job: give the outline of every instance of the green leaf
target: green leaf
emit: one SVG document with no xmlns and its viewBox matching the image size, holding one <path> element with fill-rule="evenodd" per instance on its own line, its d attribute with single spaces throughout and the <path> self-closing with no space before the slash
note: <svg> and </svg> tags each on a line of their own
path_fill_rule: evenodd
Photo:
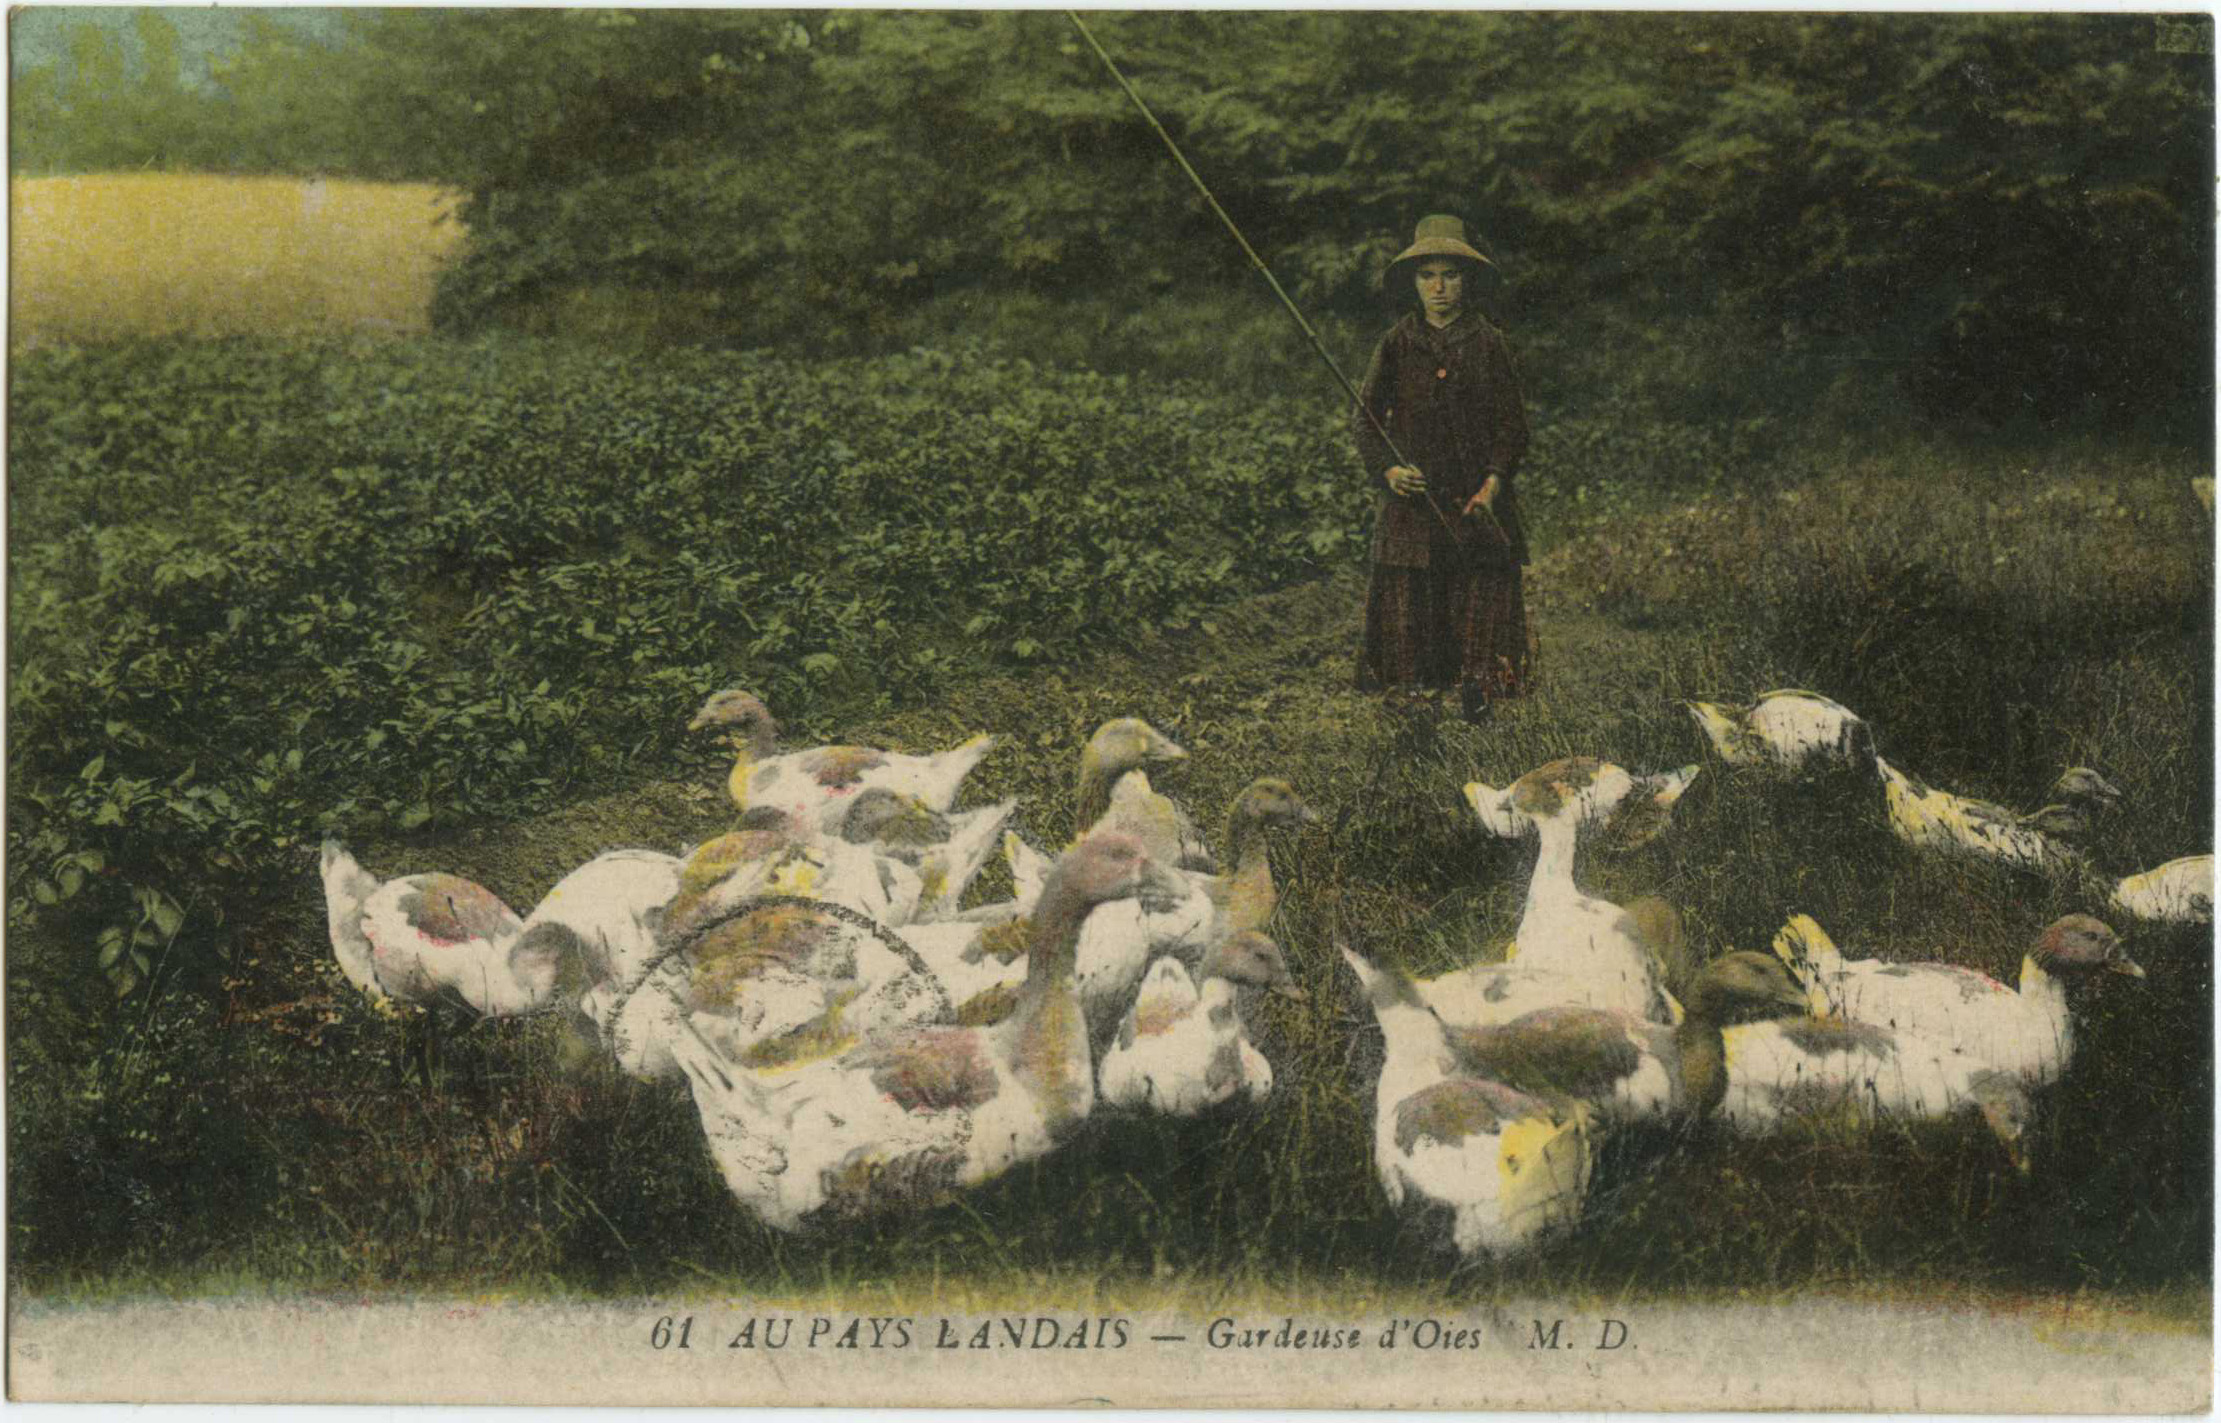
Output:
<svg viewBox="0 0 2221 1423">
<path fill-rule="evenodd" d="M 104 768 L 105 762 L 105 753 L 96 756 L 82 768 L 79 774 L 79 778 L 88 783 L 97 779 Z"/>
<path fill-rule="evenodd" d="M 433 812 L 430 806 L 424 802 L 419 802 L 407 809 L 398 818 L 398 824 L 404 829 L 412 829 L 422 825 L 430 820 Z"/>
</svg>

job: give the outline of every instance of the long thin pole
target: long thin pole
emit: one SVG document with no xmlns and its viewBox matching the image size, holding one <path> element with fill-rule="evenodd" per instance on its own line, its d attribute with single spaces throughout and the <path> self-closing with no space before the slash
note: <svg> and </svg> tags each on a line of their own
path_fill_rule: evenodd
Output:
<svg viewBox="0 0 2221 1423">
<path fill-rule="evenodd" d="M 1387 447 L 1398 465 L 1409 465 L 1389 433 L 1265 263 L 1220 204 L 1156 116 L 1075 11 L 1067 10 L 1067 16 L 1092 48 L 1249 259 L 1351 399 Z M 1428 504 L 1451 537 L 1462 545 L 1462 538 L 1429 489 L 1424 492 Z M 1494 524 L 1494 511 L 1480 504 L 1482 510 Z"/>
</svg>

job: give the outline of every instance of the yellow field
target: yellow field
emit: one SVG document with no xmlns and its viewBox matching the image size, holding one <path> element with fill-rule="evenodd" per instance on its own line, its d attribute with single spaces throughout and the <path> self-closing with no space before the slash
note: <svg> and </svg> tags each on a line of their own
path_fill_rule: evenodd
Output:
<svg viewBox="0 0 2221 1423">
<path fill-rule="evenodd" d="M 192 175 L 141 174 L 21 179 L 10 181 L 10 339 L 94 340 L 147 333 L 257 334 L 341 330 L 400 334 L 425 330 L 434 275 L 463 234 L 459 223 L 435 223 L 454 195 L 428 185 Z"/>
</svg>

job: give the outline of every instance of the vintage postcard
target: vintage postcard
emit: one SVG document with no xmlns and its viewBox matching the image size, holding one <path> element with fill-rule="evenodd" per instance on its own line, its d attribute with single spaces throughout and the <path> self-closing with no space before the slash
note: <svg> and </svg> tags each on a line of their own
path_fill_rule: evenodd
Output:
<svg viewBox="0 0 2221 1423">
<path fill-rule="evenodd" d="M 26 7 L 10 12 L 6 856 L 7 1386 L 16 1402 L 2177 1413 L 2213 1404 L 2214 64 L 2210 14 Z"/>
</svg>

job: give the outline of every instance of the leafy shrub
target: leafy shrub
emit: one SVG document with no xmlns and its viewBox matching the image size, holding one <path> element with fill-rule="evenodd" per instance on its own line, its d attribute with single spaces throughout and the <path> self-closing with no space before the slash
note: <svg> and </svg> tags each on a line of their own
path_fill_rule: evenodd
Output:
<svg viewBox="0 0 2221 1423">
<path fill-rule="evenodd" d="M 296 880 L 318 838 L 510 816 L 670 756 L 693 702 L 721 683 L 752 684 L 804 736 L 836 707 L 918 700 L 965 667 L 1055 660 L 1147 628 L 1190 626 L 1234 594 L 1311 575 L 1356 553 L 1366 502 L 1326 403 L 1236 403 L 1014 362 L 933 354 L 808 368 L 755 357 L 617 361 L 532 345 L 366 347 L 160 344 L 33 353 L 15 372 L 11 922 L 89 939 L 119 993 L 143 984 L 182 925 L 190 961 L 208 962 L 229 907 Z"/>
</svg>

